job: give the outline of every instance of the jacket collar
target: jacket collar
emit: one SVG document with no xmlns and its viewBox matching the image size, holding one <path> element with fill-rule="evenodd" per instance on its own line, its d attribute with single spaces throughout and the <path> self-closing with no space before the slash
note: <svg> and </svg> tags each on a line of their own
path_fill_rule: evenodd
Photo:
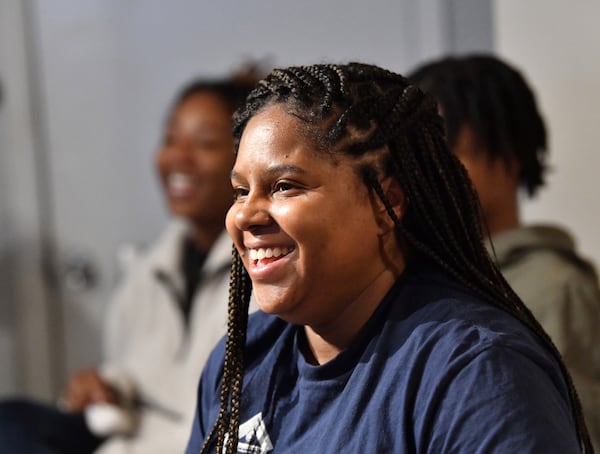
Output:
<svg viewBox="0 0 600 454">
<path fill-rule="evenodd" d="M 191 226 L 184 221 L 178 219 L 172 221 L 149 252 L 148 257 L 151 269 L 154 274 L 159 274 L 167 278 L 174 287 L 181 291 L 184 285 L 183 276 L 180 268 L 182 259 L 184 241 L 191 235 Z M 225 269 L 230 269 L 231 263 L 232 241 L 224 228 L 208 253 L 202 269 L 203 276 L 210 276 L 221 272 Z"/>
<path fill-rule="evenodd" d="M 497 265 L 502 269 L 522 260 L 525 256 L 543 251 L 554 253 L 586 273 L 595 276 L 595 271 L 593 266 L 577 254 L 573 237 L 566 231 L 557 226 L 547 225 L 529 225 L 502 232 L 494 236 L 491 242 L 487 240 L 486 245 L 491 255 L 496 258 Z"/>
<path fill-rule="evenodd" d="M 575 247 L 572 237 L 565 231 L 555 226 L 547 225 L 533 225 L 529 226 L 524 226 L 499 233 L 492 237 L 493 247 L 497 257 L 500 262 L 516 250 L 545 248 L 567 252 L 573 251 Z M 488 250 L 492 251 L 489 240 L 487 243 Z"/>
</svg>

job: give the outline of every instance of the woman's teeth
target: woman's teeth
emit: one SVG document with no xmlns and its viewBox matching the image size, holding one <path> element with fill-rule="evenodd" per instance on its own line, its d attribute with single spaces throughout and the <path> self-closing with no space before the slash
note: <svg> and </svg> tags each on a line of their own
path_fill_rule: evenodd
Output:
<svg viewBox="0 0 600 454">
<path fill-rule="evenodd" d="M 186 189 L 193 185 L 193 180 L 191 176 L 180 173 L 173 173 L 167 176 L 167 183 L 170 188 L 176 190 Z"/>
<path fill-rule="evenodd" d="M 277 258 L 286 255 L 293 250 L 293 248 L 281 247 L 277 247 L 273 248 L 267 248 L 249 249 L 249 256 L 250 260 L 261 260 L 265 258 Z"/>
</svg>

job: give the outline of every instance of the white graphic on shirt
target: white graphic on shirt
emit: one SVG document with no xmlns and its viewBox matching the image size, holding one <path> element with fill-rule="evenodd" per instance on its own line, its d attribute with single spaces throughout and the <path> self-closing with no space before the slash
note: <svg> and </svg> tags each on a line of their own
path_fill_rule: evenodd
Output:
<svg viewBox="0 0 600 454">
<path fill-rule="evenodd" d="M 240 425 L 238 435 L 238 453 L 243 454 L 265 454 L 274 449 L 262 418 L 262 413 L 260 412 L 254 416 L 244 423 Z"/>
</svg>

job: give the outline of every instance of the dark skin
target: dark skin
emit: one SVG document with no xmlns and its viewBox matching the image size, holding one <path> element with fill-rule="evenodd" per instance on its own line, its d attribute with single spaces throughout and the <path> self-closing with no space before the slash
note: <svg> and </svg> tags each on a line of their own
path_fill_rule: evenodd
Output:
<svg viewBox="0 0 600 454">
<path fill-rule="evenodd" d="M 304 325 L 308 348 L 304 353 L 308 362 L 323 364 L 335 357 L 348 345 L 364 325 L 405 267 L 405 256 L 395 233 L 393 222 L 380 202 L 372 197 L 357 171 L 357 159 L 347 156 L 333 157 L 316 153 L 314 146 L 301 132 L 300 121 L 278 104 L 266 108 L 252 118 L 244 130 L 232 176 L 236 199 L 227 216 L 227 228 L 253 282 L 253 292 L 261 309 L 291 323 Z M 392 178 L 386 178 L 381 183 L 398 216 L 402 216 L 406 207 L 406 199 L 402 190 Z"/>
<path fill-rule="evenodd" d="M 87 406 L 97 403 L 106 403 L 117 404 L 119 399 L 116 391 L 109 386 L 102 378 L 96 369 L 84 369 L 72 375 L 68 383 L 63 397 L 68 409 L 74 412 L 83 412 Z"/>
<path fill-rule="evenodd" d="M 156 166 L 169 210 L 173 215 L 188 220 L 193 228 L 193 239 L 198 250 L 205 253 L 209 250 L 224 229 L 225 217 L 232 200 L 230 174 L 234 159 L 233 148 L 231 110 L 221 98 L 213 93 L 206 91 L 193 94 L 182 100 L 172 113 L 166 126 L 162 143 L 156 157 Z M 97 403 L 119 403 L 120 396 L 100 375 L 96 368 L 87 368 L 72 375 L 63 394 L 63 398 L 68 409 L 75 412 L 83 412 L 87 406 Z"/>
<path fill-rule="evenodd" d="M 156 165 L 165 195 L 169 211 L 174 215 L 188 220 L 193 224 L 196 244 L 200 251 L 207 252 L 223 230 L 226 212 L 231 204 L 233 193 L 230 182 L 230 172 L 234 162 L 231 111 L 215 93 L 201 92 L 188 97 L 181 102 L 171 117 L 166 127 L 162 146 L 156 158 Z"/>
<path fill-rule="evenodd" d="M 464 124 L 460 130 L 452 150 L 462 163 L 466 169 L 478 195 L 487 227 L 491 235 L 518 227 L 520 223 L 518 201 L 519 179 L 518 165 L 516 161 L 508 163 L 504 160 L 499 158 L 491 158 L 486 149 L 477 143 L 473 130 L 469 124 Z"/>
</svg>

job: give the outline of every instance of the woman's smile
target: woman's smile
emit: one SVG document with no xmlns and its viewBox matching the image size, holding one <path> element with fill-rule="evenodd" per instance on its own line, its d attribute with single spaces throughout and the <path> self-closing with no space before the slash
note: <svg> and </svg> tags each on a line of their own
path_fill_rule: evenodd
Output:
<svg viewBox="0 0 600 454">
<path fill-rule="evenodd" d="M 277 247 L 272 247 L 252 249 L 248 249 L 248 255 L 252 265 L 252 262 L 258 263 L 259 262 L 265 262 L 274 261 L 281 257 L 286 255 L 293 250 L 293 248 L 281 247 L 275 246 Z"/>
<path fill-rule="evenodd" d="M 369 193 L 356 170 L 353 159 L 320 153 L 300 131 L 301 121 L 277 105 L 266 109 L 250 120 L 242 137 L 232 175 L 235 200 L 227 216 L 227 228 L 250 276 L 256 301 L 263 311 L 278 315 L 288 321 L 299 324 L 319 324 L 336 317 L 358 299 L 386 267 L 380 255 L 380 234 Z"/>
<path fill-rule="evenodd" d="M 294 247 L 280 246 L 262 247 L 248 249 L 246 255 L 245 259 L 247 263 L 247 270 L 252 280 L 259 281 L 273 281 L 277 279 L 279 274 L 287 272 L 284 268 L 293 257 L 289 257 L 295 249 Z"/>
</svg>

